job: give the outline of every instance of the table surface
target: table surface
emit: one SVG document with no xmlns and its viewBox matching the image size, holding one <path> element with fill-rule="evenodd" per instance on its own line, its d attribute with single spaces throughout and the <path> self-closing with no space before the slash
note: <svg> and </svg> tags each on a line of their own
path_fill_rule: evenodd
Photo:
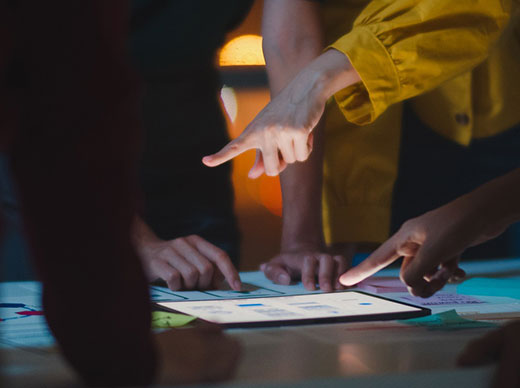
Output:
<svg viewBox="0 0 520 388">
<path fill-rule="evenodd" d="M 456 356 L 469 341 L 492 329 L 486 328 L 432 330 L 431 328 L 410 325 L 395 321 L 380 322 L 344 323 L 256 329 L 230 329 L 227 333 L 243 343 L 243 355 L 235 378 L 223 386 L 243 387 L 302 386 L 328 388 L 344 386 L 347 379 L 350 387 L 386 386 L 391 387 L 404 385 L 430 387 L 463 385 L 477 387 L 487 386 L 493 368 L 455 369 Z M 35 282 L 0 283 L 0 314 L 0 352 L 2 359 L 1 374 L 6 386 L 17 387 L 71 386 L 75 381 L 75 376 L 62 359 L 46 326 L 40 307 L 41 286 Z M 472 295 L 482 303 L 470 304 L 430 304 L 433 313 L 455 309 L 462 317 L 502 323 L 509 319 L 520 318 L 520 299 L 504 296 Z M 520 258 L 466 263 L 462 265 L 470 277 L 520 277 Z M 256 286 L 254 291 L 238 297 L 251 297 L 275 294 L 294 294 L 305 293 L 301 285 L 277 286 L 266 281 L 260 273 L 241 273 L 243 281 Z M 175 300 L 179 298 L 201 299 L 237 297 L 232 291 L 202 293 L 198 292 L 174 292 L 158 287 L 152 287 L 151 292 L 153 300 Z M 373 279 L 397 278 L 398 269 L 385 269 Z M 396 299 L 409 297 L 406 292 L 393 292 L 380 295 Z M 448 285 L 442 292 L 447 295 L 457 294 L 457 285 Z"/>
</svg>

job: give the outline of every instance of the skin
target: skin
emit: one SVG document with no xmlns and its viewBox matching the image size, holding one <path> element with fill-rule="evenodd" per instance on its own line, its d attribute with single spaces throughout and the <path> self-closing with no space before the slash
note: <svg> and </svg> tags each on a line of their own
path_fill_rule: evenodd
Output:
<svg viewBox="0 0 520 388">
<path fill-rule="evenodd" d="M 401 257 L 405 258 L 401 267 L 401 279 L 408 287 L 411 294 L 423 297 L 429 297 L 442 288 L 451 277 L 464 277 L 464 273 L 458 266 L 460 256 L 464 250 L 498 236 L 512 223 L 520 220 L 520 168 L 510 173 L 491 181 L 471 192 L 439 208 L 426 213 L 403 224 L 399 231 L 377 249 L 364 262 L 348 271 L 340 277 L 340 282 L 346 286 L 353 286 Z"/>
<path fill-rule="evenodd" d="M 234 290 L 240 291 L 241 283 L 239 275 L 226 252 L 208 242 L 199 236 L 193 235 L 166 241 L 159 239 L 141 218 L 137 217 L 134 224 L 133 237 L 134 242 L 149 281 L 163 279 L 171 290 L 188 290 L 217 288 L 224 278 Z"/>
<path fill-rule="evenodd" d="M 240 345 L 236 340 L 224 334 L 218 326 L 209 324 L 203 327 L 184 329 L 173 329 L 154 336 L 161 362 L 160 366 L 158 383 L 170 386 L 176 384 L 180 385 L 223 381 L 231 378 L 236 370 L 240 354 Z"/>
<path fill-rule="evenodd" d="M 350 267 L 350 260 L 341 255 L 332 255 L 327 251 L 323 237 L 321 199 L 323 152 L 323 123 L 318 120 L 323 112 L 325 101 L 316 88 L 317 81 L 312 85 L 312 78 L 321 75 L 304 70 L 322 53 L 324 46 L 321 22 L 319 15 L 320 5 L 316 2 L 297 0 L 265 0 L 262 23 L 263 49 L 273 103 L 264 116 L 260 116 L 251 124 L 257 128 L 265 123 L 283 122 L 291 133 L 296 133 L 295 126 L 305 128 L 302 136 L 289 147 L 292 141 L 278 123 L 270 129 L 280 132 L 281 158 L 277 157 L 272 163 L 264 161 L 265 153 L 257 149 L 256 160 L 249 174 L 249 178 L 257 178 L 265 172 L 269 175 L 274 175 L 283 170 L 280 175 L 283 205 L 281 249 L 278 254 L 259 267 L 273 283 L 287 285 L 294 281 L 302 280 L 305 287 L 310 290 L 315 290 L 317 281 L 321 290 L 328 291 L 344 288 L 338 281 L 338 276 Z M 288 102 L 292 110 L 291 116 L 285 115 Z M 311 83 L 302 85 L 305 80 Z M 300 23 L 293 23 L 296 18 Z M 310 105 L 310 112 L 305 111 Z"/>
<path fill-rule="evenodd" d="M 254 119 L 246 128 L 239 137 L 232 141 L 217 153 L 203 158 L 203 163 L 210 167 L 217 166 L 228 161 L 246 151 L 252 149 L 257 149 L 261 154 L 262 162 L 256 162 L 255 175 L 260 175 L 260 170 L 270 176 L 276 176 L 286 167 L 286 163 L 301 162 L 307 160 L 312 149 L 313 137 L 312 132 L 323 114 L 326 101 L 336 92 L 361 80 L 351 65 L 347 57 L 337 50 L 330 49 L 313 60 L 294 76 L 291 80 Z"/>
<path fill-rule="evenodd" d="M 520 365 L 520 321 L 516 321 L 508 324 L 501 328 L 491 332 L 467 345 L 463 352 L 460 355 L 457 362 L 459 366 L 479 366 L 494 362 L 498 363 L 493 380 L 492 386 L 498 388 L 516 388 L 520 387 L 520 370 L 518 366 Z"/>
</svg>

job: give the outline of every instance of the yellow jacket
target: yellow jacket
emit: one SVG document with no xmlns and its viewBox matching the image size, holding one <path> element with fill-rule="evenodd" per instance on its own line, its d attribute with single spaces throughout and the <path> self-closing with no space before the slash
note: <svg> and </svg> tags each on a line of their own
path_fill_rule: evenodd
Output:
<svg viewBox="0 0 520 388">
<path fill-rule="evenodd" d="M 397 174 L 402 108 L 401 102 L 410 98 L 414 109 L 423 122 L 440 134 L 462 145 L 468 145 L 472 139 L 495 135 L 520 122 L 520 29 L 518 7 L 509 0 L 337 0 L 325 2 L 324 17 L 327 39 L 331 47 L 346 54 L 359 74 L 362 81 L 337 93 L 334 101 L 328 101 L 326 121 L 326 147 L 324 169 L 324 226 L 326 239 L 330 243 L 353 241 L 364 242 L 381 242 L 388 238 L 393 187 Z"/>
</svg>

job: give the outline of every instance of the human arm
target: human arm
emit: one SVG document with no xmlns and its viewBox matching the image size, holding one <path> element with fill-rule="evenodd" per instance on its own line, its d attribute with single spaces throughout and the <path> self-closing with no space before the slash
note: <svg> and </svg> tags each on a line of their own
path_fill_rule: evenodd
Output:
<svg viewBox="0 0 520 388">
<path fill-rule="evenodd" d="M 13 12 L 8 19 L 16 49 L 16 66 L 24 69 L 21 79 L 24 88 L 16 91 L 13 103 L 31 113 L 18 122 L 8 152 L 14 180 L 20 200 L 25 231 L 33 263 L 43 287 L 42 303 L 46 321 L 65 359 L 87 386 L 149 386 L 155 378 L 157 357 L 150 329 L 150 303 L 147 283 L 137 256 L 131 244 L 130 227 L 136 205 L 135 164 L 138 156 L 139 134 L 139 94 L 135 76 L 126 63 L 125 49 L 128 38 L 127 1 L 90 0 L 73 2 L 61 1 L 50 3 L 14 3 L 7 5 Z"/>
<path fill-rule="evenodd" d="M 451 276 L 464 276 L 458 266 L 458 260 L 463 251 L 472 246 L 482 243 L 499 235 L 512 223 L 520 219 L 520 168 L 485 184 L 475 190 L 445 205 L 406 222 L 396 233 L 362 263 L 343 274 L 339 280 L 346 286 L 354 285 L 403 256 L 405 258 L 401 267 L 401 279 L 409 288 L 410 292 L 418 296 L 427 297 L 440 290 Z"/>
<path fill-rule="evenodd" d="M 140 217 L 136 217 L 133 228 L 133 240 L 149 281 L 153 281 L 159 278 L 165 281 L 170 289 L 174 290 L 187 289 L 206 289 L 217 286 L 224 277 L 232 289 L 239 291 L 242 288 L 239 275 L 226 252 L 210 243 L 199 236 L 193 235 L 182 237 L 167 241 L 159 239 L 151 229 Z"/>
<path fill-rule="evenodd" d="M 322 54 L 312 61 L 295 76 L 292 80 L 255 118 L 246 128 L 239 137 L 231 142 L 217 153 L 203 158 L 203 163 L 210 167 L 217 166 L 229 160 L 250 149 L 258 149 L 262 154 L 263 168 L 267 176 L 275 176 L 285 167 L 286 160 L 305 161 L 308 157 L 312 148 L 312 131 L 322 116 L 327 99 L 339 90 L 358 81 L 358 77 L 347 58 L 337 50 L 331 49 Z"/>
<path fill-rule="evenodd" d="M 491 332 L 480 338 L 469 343 L 460 355 L 457 361 L 458 365 L 467 367 L 484 365 L 493 362 L 498 363 L 493 380 L 493 388 L 515 388 L 520 386 L 520 370 L 518 367 L 520 364 L 520 321 L 515 321 L 507 324 L 497 330 Z"/>
<path fill-rule="evenodd" d="M 283 204 L 281 253 L 260 267 L 268 278 L 278 284 L 288 284 L 293 280 L 302 280 L 305 287 L 309 289 L 315 289 L 315 275 L 320 275 L 319 282 L 322 289 L 329 291 L 337 284 L 337 277 L 347 269 L 346 260 L 340 256 L 331 256 L 326 253 L 322 228 L 321 203 L 323 151 L 323 123 L 319 122 L 314 130 L 313 152 L 306 161 L 288 166 L 280 175 Z M 298 72 L 310 62 L 321 54 L 324 44 L 318 2 L 304 0 L 265 0 L 262 23 L 263 49 L 272 97 L 276 97 Z M 250 173 L 250 177 L 257 177 L 263 173 L 262 153 L 257 151 L 257 160 Z M 293 163 L 291 158 L 287 163 Z"/>
<path fill-rule="evenodd" d="M 357 124 L 367 124 L 373 121 L 392 104 L 431 90 L 442 83 L 469 70 L 485 59 L 490 49 L 508 20 L 512 1 L 463 0 L 455 3 L 448 0 L 400 0 L 396 1 L 372 0 L 357 19 L 352 30 L 330 46 L 346 57 L 352 74 L 356 74 L 362 82 L 346 82 L 338 89 L 335 97 L 341 110 L 348 121 Z M 222 163 L 249 149 L 256 148 L 261 150 L 268 168 L 267 175 L 276 173 L 276 167 L 283 167 L 275 157 L 279 149 L 284 160 L 286 155 L 282 150 L 288 147 L 280 143 L 281 133 L 285 132 L 297 145 L 307 141 L 310 132 L 317 121 L 315 117 L 322 107 L 320 99 L 307 98 L 306 120 L 297 121 L 298 115 L 286 115 L 287 107 L 284 103 L 294 92 L 297 83 L 291 82 L 281 94 L 284 98 L 275 99 L 262 111 L 241 136 L 215 155 L 204 160 L 210 166 Z M 317 59 L 304 69 L 293 81 L 300 80 L 300 86 L 311 68 L 322 63 Z M 320 58 L 334 52 L 328 49 Z M 276 104 L 283 108 L 278 112 Z M 327 83 L 330 79 L 324 78 L 323 82 Z"/>
</svg>

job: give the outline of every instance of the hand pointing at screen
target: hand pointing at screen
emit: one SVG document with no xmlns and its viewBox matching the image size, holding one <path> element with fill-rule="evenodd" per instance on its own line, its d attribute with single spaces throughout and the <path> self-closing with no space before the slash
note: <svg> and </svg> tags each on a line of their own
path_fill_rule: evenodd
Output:
<svg viewBox="0 0 520 388">
<path fill-rule="evenodd" d="M 520 168 L 478 188 L 472 192 L 457 199 L 439 208 L 426 213 L 403 224 L 399 231 L 383 244 L 362 263 L 343 274 L 340 278 L 341 285 L 350 286 L 358 283 L 401 257 L 405 258 L 401 267 L 401 279 L 408 287 L 412 294 L 427 298 L 442 288 L 451 277 L 464 277 L 464 272 L 458 266 L 460 256 L 467 248 L 482 243 L 499 235 L 513 222 L 520 220 Z"/>
<path fill-rule="evenodd" d="M 318 57 L 296 75 L 294 79 L 267 105 L 246 128 L 238 138 L 232 141 L 217 153 L 203 158 L 203 164 L 212 167 L 217 166 L 229 160 L 250 149 L 257 149 L 259 152 L 254 166 L 250 173 L 250 177 L 256 177 L 264 173 L 270 176 L 278 175 L 289 164 L 299 161 L 305 161 L 312 150 L 312 131 L 322 116 L 327 99 L 339 90 L 359 81 L 359 77 L 346 56 L 335 49 L 330 49 Z"/>
</svg>

